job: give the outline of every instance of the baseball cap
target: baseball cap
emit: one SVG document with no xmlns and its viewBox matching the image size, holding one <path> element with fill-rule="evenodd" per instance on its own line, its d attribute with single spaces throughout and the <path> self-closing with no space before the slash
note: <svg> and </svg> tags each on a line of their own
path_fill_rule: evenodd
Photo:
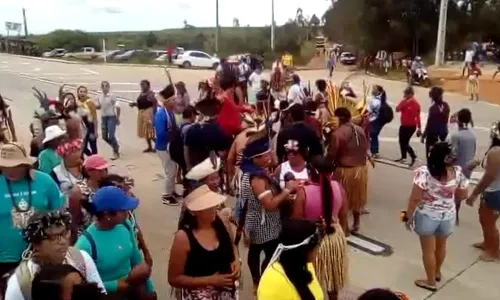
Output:
<svg viewBox="0 0 500 300">
<path fill-rule="evenodd" d="M 133 210 L 138 207 L 138 200 L 132 197 L 127 195 L 124 190 L 114 186 L 107 186 L 98 189 L 95 194 L 92 200 L 93 209 L 95 213 L 102 212 L 116 212 Z"/>
<path fill-rule="evenodd" d="M 84 164 L 83 163 L 84 168 L 91 170 L 104 170 L 109 168 L 110 166 L 106 159 L 102 156 L 98 154 L 97 154 L 89 156 L 85 159 Z"/>
</svg>

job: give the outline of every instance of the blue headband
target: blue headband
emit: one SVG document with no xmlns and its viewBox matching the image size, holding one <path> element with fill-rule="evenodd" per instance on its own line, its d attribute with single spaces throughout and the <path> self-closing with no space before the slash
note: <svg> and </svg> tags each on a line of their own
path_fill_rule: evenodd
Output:
<svg viewBox="0 0 500 300">
<path fill-rule="evenodd" d="M 268 136 L 267 135 L 265 136 L 247 144 L 243 152 L 243 156 L 247 159 L 251 159 L 257 156 L 264 154 L 269 151 L 270 151 L 270 141 Z"/>
</svg>

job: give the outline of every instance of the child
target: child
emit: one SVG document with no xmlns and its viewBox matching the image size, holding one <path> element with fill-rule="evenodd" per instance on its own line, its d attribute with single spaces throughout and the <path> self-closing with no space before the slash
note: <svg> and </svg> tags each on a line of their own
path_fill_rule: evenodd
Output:
<svg viewBox="0 0 500 300">
<path fill-rule="evenodd" d="M 470 100 L 473 101 L 474 99 L 479 102 L 479 79 L 478 79 L 482 74 L 481 70 L 475 61 L 472 61 L 468 69 L 468 70 L 467 93 L 471 96 Z"/>
</svg>

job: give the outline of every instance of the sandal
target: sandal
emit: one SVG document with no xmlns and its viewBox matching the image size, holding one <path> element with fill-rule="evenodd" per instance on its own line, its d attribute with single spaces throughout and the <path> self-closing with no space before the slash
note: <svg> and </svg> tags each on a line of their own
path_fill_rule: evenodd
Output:
<svg viewBox="0 0 500 300">
<path fill-rule="evenodd" d="M 471 246 L 477 249 L 483 250 L 485 249 L 484 244 L 484 242 L 478 242 L 480 243 L 475 243 Z"/>
<path fill-rule="evenodd" d="M 427 290 L 432 292 L 436 292 L 438 288 L 437 287 L 437 286 L 429 284 L 426 280 L 417 280 L 413 283 L 415 283 L 415 285 L 419 287 Z"/>
<path fill-rule="evenodd" d="M 495 262 L 500 260 L 500 258 L 494 257 L 488 254 L 484 253 L 479 256 L 479 260 L 483 261 L 484 262 Z"/>
<path fill-rule="evenodd" d="M 441 282 L 442 278 L 442 275 L 437 275 L 435 278 L 436 282 Z"/>
</svg>

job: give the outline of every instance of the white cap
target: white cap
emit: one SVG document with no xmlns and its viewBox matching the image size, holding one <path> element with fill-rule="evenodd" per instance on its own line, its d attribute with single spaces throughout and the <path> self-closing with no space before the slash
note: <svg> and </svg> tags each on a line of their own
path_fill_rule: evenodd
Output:
<svg viewBox="0 0 500 300">
<path fill-rule="evenodd" d="M 205 160 L 199 164 L 195 166 L 186 174 L 186 178 L 190 180 L 192 180 L 199 181 L 216 172 L 218 172 L 221 167 L 221 161 L 219 157 L 216 158 L 215 165 L 214 164 L 211 158 L 210 157 Z"/>
<path fill-rule="evenodd" d="M 42 142 L 43 143 L 45 143 L 54 140 L 63 136 L 66 134 L 66 131 L 62 130 L 60 126 L 56 125 L 53 125 L 46 128 L 44 134 L 45 132 L 45 136 Z"/>
</svg>

